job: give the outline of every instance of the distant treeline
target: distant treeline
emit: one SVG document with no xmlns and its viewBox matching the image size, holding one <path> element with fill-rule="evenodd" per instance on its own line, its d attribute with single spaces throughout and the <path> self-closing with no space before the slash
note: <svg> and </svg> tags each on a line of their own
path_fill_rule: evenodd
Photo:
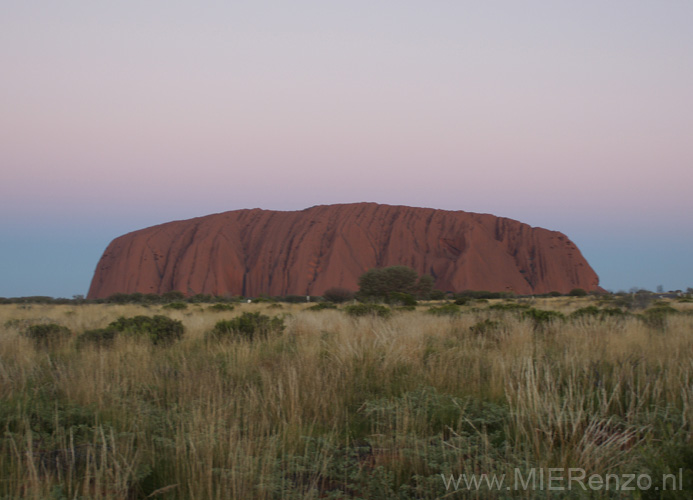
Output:
<svg viewBox="0 0 693 500">
<path fill-rule="evenodd" d="M 350 300 L 359 299 L 358 295 L 353 292 L 339 296 L 327 293 L 323 296 L 289 295 L 281 296 L 270 296 L 262 295 L 258 297 L 222 296 L 207 294 L 198 294 L 187 296 L 179 291 L 171 291 L 162 294 L 124 293 L 116 293 L 106 298 L 88 299 L 80 295 L 76 295 L 71 298 L 43 296 L 31 296 L 6 298 L 0 296 L 0 304 L 52 304 L 56 305 L 67 304 L 75 305 L 86 304 L 168 304 L 176 302 L 213 304 L 218 303 L 236 303 L 250 301 L 255 303 L 268 302 L 300 303 L 313 302 L 342 302 L 344 297 Z M 509 299 L 525 297 L 509 292 L 498 292 L 470 290 L 455 293 L 432 290 L 425 299 L 431 300 L 453 300 Z M 531 296 L 538 297 L 581 296 L 588 295 L 583 289 L 577 289 L 565 294 L 551 292 L 547 294 L 536 294 Z"/>
<path fill-rule="evenodd" d="M 368 270 L 358 279 L 359 291 L 354 291 L 338 287 L 334 287 L 325 291 L 322 296 L 298 295 L 246 297 L 240 296 L 203 294 L 187 295 L 180 291 L 170 291 L 162 294 L 148 293 L 115 293 L 107 298 L 95 299 L 88 299 L 81 295 L 76 295 L 71 298 L 55 298 L 47 296 L 36 296 L 9 298 L 0 298 L 0 304 L 115 304 L 166 305 L 171 308 L 185 308 L 187 303 L 205 303 L 274 302 L 295 303 L 318 302 L 345 303 L 355 300 L 361 302 L 396 304 L 411 306 L 422 300 L 453 301 L 460 306 L 475 300 L 554 297 L 566 296 L 579 297 L 590 295 L 608 296 L 622 299 L 626 302 L 648 303 L 654 298 L 678 298 L 684 300 L 692 300 L 693 288 L 687 288 L 685 297 L 682 291 L 663 293 L 660 286 L 657 293 L 644 289 L 633 288 L 628 292 L 588 292 L 581 288 L 575 288 L 565 294 L 555 291 L 544 294 L 518 295 L 510 291 L 498 292 L 479 290 L 467 290 L 456 292 L 433 289 L 435 279 L 429 275 L 418 275 L 414 269 L 404 266 L 391 266 Z"/>
</svg>

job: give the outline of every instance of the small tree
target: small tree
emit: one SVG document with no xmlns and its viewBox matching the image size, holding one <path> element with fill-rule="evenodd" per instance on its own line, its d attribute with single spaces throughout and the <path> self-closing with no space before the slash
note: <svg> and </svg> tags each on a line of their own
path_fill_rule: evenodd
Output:
<svg viewBox="0 0 693 500">
<path fill-rule="evenodd" d="M 418 282 L 416 286 L 416 291 L 415 295 L 422 299 L 430 299 L 435 283 L 435 279 L 430 275 L 425 274 L 420 276 Z"/>
<path fill-rule="evenodd" d="M 433 278 L 429 276 L 425 276 L 419 277 L 417 272 L 413 269 L 405 266 L 391 266 L 389 267 L 372 269 L 363 274 L 359 279 L 359 294 L 361 298 L 386 300 L 391 293 L 404 293 L 419 297 L 426 296 L 431 292 L 433 285 Z"/>
</svg>

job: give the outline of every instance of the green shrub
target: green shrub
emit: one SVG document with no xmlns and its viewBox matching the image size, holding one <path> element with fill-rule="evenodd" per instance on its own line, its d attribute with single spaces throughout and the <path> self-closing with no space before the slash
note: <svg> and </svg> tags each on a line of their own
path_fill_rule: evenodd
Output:
<svg viewBox="0 0 693 500">
<path fill-rule="evenodd" d="M 414 296 L 408 293 L 398 292 L 390 292 L 387 299 L 387 303 L 393 305 L 412 306 L 416 306 L 418 303 Z"/>
<path fill-rule="evenodd" d="M 403 412 L 416 423 L 427 428 L 427 433 L 441 435 L 451 428 L 466 435 L 476 435 L 482 431 L 490 437 L 503 439 L 504 430 L 509 418 L 509 413 L 506 407 L 472 397 L 461 398 L 439 392 L 433 387 L 421 386 L 415 390 L 404 393 L 401 397 L 370 400 L 365 402 L 360 411 L 370 421 L 375 429 L 380 432 L 391 432 L 396 426 Z"/>
<path fill-rule="evenodd" d="M 556 311 L 542 310 L 531 308 L 523 312 L 522 317 L 526 319 L 530 319 L 534 321 L 535 325 L 541 325 L 546 324 L 553 321 L 566 319 L 562 313 Z"/>
<path fill-rule="evenodd" d="M 454 304 L 462 306 L 467 305 L 472 302 L 472 298 L 467 296 L 461 296 L 457 298 L 456 298 L 454 302 Z"/>
<path fill-rule="evenodd" d="M 160 315 L 156 315 L 152 317 L 141 315 L 129 318 L 121 317 L 109 324 L 107 328 L 111 328 L 121 333 L 139 338 L 145 338 L 150 341 L 155 345 L 162 344 L 168 344 L 180 339 L 185 331 L 182 322 Z"/>
<path fill-rule="evenodd" d="M 455 295 L 455 298 L 468 297 L 472 299 L 493 299 L 510 298 L 515 295 L 511 292 L 497 292 L 483 291 L 465 290 Z"/>
<path fill-rule="evenodd" d="M 667 319 L 670 315 L 675 315 L 679 314 L 679 311 L 668 305 L 662 305 L 645 310 L 640 317 L 645 323 L 652 328 L 663 329 L 666 327 Z"/>
<path fill-rule="evenodd" d="M 280 297 L 275 297 L 275 300 L 288 303 L 304 303 L 309 301 L 305 295 L 288 295 Z"/>
<path fill-rule="evenodd" d="M 212 305 L 207 308 L 208 311 L 217 312 L 233 311 L 235 308 L 233 305 L 225 303 L 217 303 Z"/>
<path fill-rule="evenodd" d="M 188 302 L 193 303 L 210 303 L 215 301 L 215 297 L 209 294 L 203 294 L 199 293 L 201 294 L 196 294 L 188 298 Z"/>
<path fill-rule="evenodd" d="M 330 302 L 321 302 L 307 308 L 306 310 L 316 311 L 320 311 L 328 309 L 337 309 L 337 307 L 334 303 Z"/>
<path fill-rule="evenodd" d="M 161 301 L 168 303 L 173 302 L 184 301 L 186 298 L 184 293 L 180 291 L 169 291 L 161 294 Z"/>
<path fill-rule="evenodd" d="M 332 287 L 324 292 L 322 297 L 326 301 L 334 303 L 341 303 L 350 301 L 354 299 L 355 294 L 353 291 L 343 288 L 336 287 Z"/>
<path fill-rule="evenodd" d="M 604 308 L 599 311 L 603 317 L 627 317 L 631 315 L 630 313 L 619 308 L 612 307 L 610 308 Z"/>
<path fill-rule="evenodd" d="M 491 319 L 486 319 L 475 324 L 470 327 L 470 332 L 473 334 L 483 336 L 492 333 L 496 331 L 500 328 L 501 324 L 499 321 L 489 320 Z"/>
<path fill-rule="evenodd" d="M 574 288 L 566 295 L 573 297 L 583 297 L 587 295 L 587 291 L 581 288 Z"/>
<path fill-rule="evenodd" d="M 38 324 L 29 326 L 23 333 L 23 336 L 28 337 L 37 347 L 46 347 L 55 345 L 65 340 L 70 337 L 72 333 L 70 329 L 64 326 L 54 323 L 48 323 L 46 324 Z"/>
<path fill-rule="evenodd" d="M 643 314 L 647 315 L 656 314 L 678 314 L 679 312 L 678 310 L 667 304 L 660 304 L 645 311 Z"/>
<path fill-rule="evenodd" d="M 457 315 L 461 313 L 460 307 L 456 304 L 445 304 L 441 306 L 433 307 L 428 309 L 427 313 L 435 315 Z"/>
<path fill-rule="evenodd" d="M 404 305 L 402 306 L 398 306 L 394 309 L 397 311 L 401 311 L 406 312 L 416 311 L 416 306 L 414 305 Z"/>
<path fill-rule="evenodd" d="M 597 307 L 593 305 L 592 305 L 578 309 L 570 314 L 570 318 L 592 317 L 596 317 L 601 314 L 601 310 Z"/>
<path fill-rule="evenodd" d="M 386 318 L 390 316 L 391 312 L 390 308 L 378 304 L 368 303 L 363 303 L 346 306 L 344 310 L 348 315 L 356 317 L 370 315 Z"/>
<path fill-rule="evenodd" d="M 6 328 L 15 328 L 19 330 L 25 329 L 32 324 L 32 321 L 27 319 L 12 318 L 5 321 L 4 326 Z"/>
<path fill-rule="evenodd" d="M 185 302 L 175 301 L 177 302 L 172 302 L 167 304 L 163 306 L 163 309 L 181 310 L 189 308 L 188 307 L 188 306 Z"/>
<path fill-rule="evenodd" d="M 279 317 L 270 317 L 257 312 L 244 312 L 241 316 L 228 320 L 224 320 L 217 322 L 210 334 L 211 337 L 217 339 L 228 339 L 239 338 L 248 340 L 252 340 L 259 337 L 266 337 L 272 333 L 279 333 L 283 332 L 285 327 L 283 319 Z"/>
<path fill-rule="evenodd" d="M 119 331 L 114 328 L 108 327 L 107 328 L 93 329 L 84 331 L 77 339 L 78 346 L 93 345 L 106 347 L 112 345 Z"/>
<path fill-rule="evenodd" d="M 581 308 L 571 313 L 569 317 L 573 319 L 588 317 L 597 317 L 601 319 L 608 317 L 625 317 L 630 314 L 618 308 L 605 308 L 601 309 L 592 305 Z"/>
<path fill-rule="evenodd" d="M 419 276 L 417 272 L 413 269 L 405 266 L 392 266 L 388 267 L 371 269 L 362 275 L 361 275 L 358 281 L 359 287 L 359 296 L 364 299 L 373 298 L 386 300 L 392 292 L 396 292 L 414 295 L 421 297 L 428 297 L 433 288 L 434 281 L 432 277 L 427 275 Z"/>
<path fill-rule="evenodd" d="M 115 293 L 106 298 L 106 302 L 109 303 L 123 304 L 128 303 L 138 303 L 142 301 L 142 294 L 140 293 L 131 294 L 119 293 Z"/>
<path fill-rule="evenodd" d="M 503 311 L 520 311 L 525 310 L 530 308 L 530 306 L 526 304 L 514 303 L 500 303 L 489 306 L 488 310 Z"/>
</svg>

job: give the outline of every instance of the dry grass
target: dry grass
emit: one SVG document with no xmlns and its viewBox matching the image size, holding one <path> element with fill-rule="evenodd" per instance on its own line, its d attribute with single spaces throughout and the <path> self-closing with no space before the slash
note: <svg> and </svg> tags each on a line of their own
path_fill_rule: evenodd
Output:
<svg viewBox="0 0 693 500">
<path fill-rule="evenodd" d="M 599 319 L 591 317 L 539 325 L 514 313 L 471 309 L 458 316 L 432 316 L 420 310 L 396 313 L 390 319 L 352 318 L 337 310 L 308 312 L 303 304 L 271 309 L 265 304 L 241 304 L 234 311 L 218 313 L 193 305 L 182 312 L 130 305 L 0 306 L 0 408 L 4 431 L 0 461 L 0 498 L 327 498 L 437 498 L 447 494 L 440 475 L 473 471 L 504 472 L 513 467 L 583 467 L 590 473 L 685 470 L 693 467 L 690 424 L 693 419 L 693 315 L 667 316 L 663 328 L 654 328 L 636 317 Z M 31 322 L 57 322 L 79 334 L 120 316 L 164 314 L 182 321 L 187 331 L 182 341 L 164 348 L 121 337 L 111 348 L 79 348 L 72 340 L 50 349 L 36 348 L 19 333 Z M 254 341 L 211 342 L 205 336 L 218 320 L 231 318 L 245 311 L 287 315 L 285 333 Z M 591 299 L 537 299 L 532 306 L 571 313 Z M 486 319 L 498 322 L 481 336 L 470 327 Z M 486 491 L 482 498 L 501 494 Z"/>
</svg>

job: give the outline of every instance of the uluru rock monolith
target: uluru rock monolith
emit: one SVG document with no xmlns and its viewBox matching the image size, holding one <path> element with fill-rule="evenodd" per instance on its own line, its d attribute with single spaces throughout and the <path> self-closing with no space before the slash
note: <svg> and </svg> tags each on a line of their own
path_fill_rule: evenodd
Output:
<svg viewBox="0 0 693 500">
<path fill-rule="evenodd" d="M 331 286 L 357 290 L 358 277 L 370 268 L 403 265 L 434 277 L 436 288 L 445 291 L 479 290 L 510 291 L 520 294 L 537 294 L 555 291 L 565 293 L 576 288 L 592 291 L 599 290 L 599 279 L 573 242 L 561 233 L 486 214 L 365 203 L 313 206 L 302 211 L 238 210 L 158 225 L 123 235 L 112 241 L 98 263 L 87 298 L 105 298 L 115 293 L 161 293 L 177 290 L 189 295 L 198 294 L 257 296 L 261 294 L 276 296 L 292 294 L 320 295 Z"/>
</svg>

